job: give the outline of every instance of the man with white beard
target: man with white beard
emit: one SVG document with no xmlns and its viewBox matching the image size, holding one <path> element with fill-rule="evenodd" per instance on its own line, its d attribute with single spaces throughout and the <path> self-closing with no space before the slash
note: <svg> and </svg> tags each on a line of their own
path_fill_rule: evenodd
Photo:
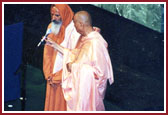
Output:
<svg viewBox="0 0 168 115">
<path fill-rule="evenodd" d="M 44 48 L 43 59 L 43 70 L 46 81 L 47 79 L 46 90 L 45 106 L 44 110 L 47 111 L 66 111 L 66 103 L 63 94 L 61 85 L 62 75 L 62 54 L 53 49 L 50 45 L 45 44 Z M 48 34 L 48 37 L 52 39 L 53 41 L 66 48 L 68 48 L 72 49 L 75 47 L 76 43 L 77 42 L 80 35 L 80 34 L 76 32 L 73 21 L 72 21 L 74 14 L 69 6 L 65 4 L 55 4 L 51 5 L 50 14 L 51 12 L 51 22 L 48 27 L 47 30 L 46 34 Z"/>
<path fill-rule="evenodd" d="M 60 21 L 53 20 L 52 23 L 51 30 L 52 34 L 53 32 L 56 36 L 59 32 L 60 28 L 62 24 L 62 23 L 61 19 Z"/>
</svg>

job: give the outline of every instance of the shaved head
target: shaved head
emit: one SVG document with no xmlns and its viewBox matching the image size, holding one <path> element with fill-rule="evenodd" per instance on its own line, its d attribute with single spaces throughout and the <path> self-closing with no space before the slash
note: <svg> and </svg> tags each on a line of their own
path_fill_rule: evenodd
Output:
<svg viewBox="0 0 168 115">
<path fill-rule="evenodd" d="M 75 18 L 82 23 L 87 26 L 91 26 L 92 24 L 92 22 L 91 17 L 89 13 L 85 11 L 80 11 L 76 13 L 74 18 Z"/>
<path fill-rule="evenodd" d="M 79 33 L 83 36 L 85 36 L 89 34 L 89 33 L 93 31 L 92 22 L 90 14 L 86 11 L 80 11 L 76 13 L 73 20 L 74 21 L 74 25 L 78 33 Z"/>
</svg>

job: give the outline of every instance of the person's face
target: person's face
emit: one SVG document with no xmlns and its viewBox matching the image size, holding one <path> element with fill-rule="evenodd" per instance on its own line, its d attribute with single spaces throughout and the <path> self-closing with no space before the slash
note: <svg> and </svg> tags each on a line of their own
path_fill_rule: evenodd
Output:
<svg viewBox="0 0 168 115">
<path fill-rule="evenodd" d="M 61 17 L 58 9 L 54 6 L 54 7 L 51 8 L 51 21 L 57 23 L 61 22 Z"/>
<path fill-rule="evenodd" d="M 74 16 L 73 22 L 74 20 L 74 25 L 78 33 L 82 34 L 82 29 L 83 31 L 82 25 L 83 24 L 79 21 L 77 16 Z"/>
</svg>

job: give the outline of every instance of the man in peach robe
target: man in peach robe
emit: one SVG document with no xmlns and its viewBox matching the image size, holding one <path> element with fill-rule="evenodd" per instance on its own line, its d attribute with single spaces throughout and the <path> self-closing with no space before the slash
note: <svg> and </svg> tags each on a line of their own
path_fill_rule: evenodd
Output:
<svg viewBox="0 0 168 115">
<path fill-rule="evenodd" d="M 100 34 L 99 32 L 94 31 L 94 30 L 91 24 L 91 18 L 89 13 L 85 11 L 81 11 L 77 13 L 76 13 L 74 17 L 74 22 L 76 29 L 81 35 L 78 41 L 76 48 L 72 50 L 66 48 L 62 48 L 48 37 L 47 43 L 46 44 L 53 47 L 63 54 L 63 70 L 62 87 L 64 96 L 67 103 L 67 110 L 70 111 L 101 111 L 105 110 L 103 101 L 105 93 L 107 82 L 108 79 L 111 85 L 114 81 L 112 67 L 110 58 L 108 52 L 107 47 L 107 43 Z"/>
<path fill-rule="evenodd" d="M 46 44 L 44 48 L 43 59 L 43 70 L 45 77 L 46 81 L 47 79 L 46 90 L 45 106 L 44 110 L 47 111 L 65 111 L 66 109 L 66 102 L 63 95 L 61 86 L 62 76 L 62 54 L 56 51 L 55 50 L 55 49 L 47 45 Z M 79 37 L 79 35 L 76 31 L 72 19 L 74 15 L 71 9 L 68 5 L 64 4 L 53 4 L 55 5 L 51 5 L 51 10 L 50 8 L 51 16 L 51 22 L 48 27 L 47 30 L 46 34 L 54 41 L 64 47 L 70 48 L 74 48 L 75 45 Z M 71 44 L 69 44 L 70 40 L 72 40 Z"/>
</svg>

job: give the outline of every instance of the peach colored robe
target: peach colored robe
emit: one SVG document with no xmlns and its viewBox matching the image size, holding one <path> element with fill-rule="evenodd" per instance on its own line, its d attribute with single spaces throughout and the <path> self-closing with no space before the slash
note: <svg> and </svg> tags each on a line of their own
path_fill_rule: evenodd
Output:
<svg viewBox="0 0 168 115">
<path fill-rule="evenodd" d="M 92 32 L 86 37 L 79 42 L 76 48 L 77 49 L 71 50 L 65 49 L 64 52 L 63 64 L 63 68 L 62 87 L 64 96 L 67 103 L 67 110 L 70 111 L 101 111 L 105 110 L 103 102 L 104 97 L 108 78 L 111 85 L 114 81 L 113 76 L 113 72 L 110 58 L 108 52 L 107 48 L 107 44 L 105 40 L 103 38 L 98 32 L 94 31 L 95 32 Z M 67 71 L 67 67 L 66 64 L 70 62 L 74 62 L 72 65 L 71 72 Z"/>
</svg>

